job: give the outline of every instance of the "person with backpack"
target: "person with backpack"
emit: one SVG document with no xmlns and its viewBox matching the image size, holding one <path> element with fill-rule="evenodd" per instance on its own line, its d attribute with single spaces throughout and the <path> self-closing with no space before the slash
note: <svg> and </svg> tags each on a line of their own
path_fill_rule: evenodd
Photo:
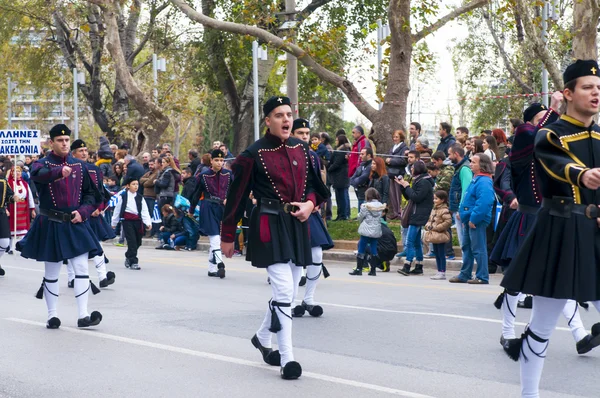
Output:
<svg viewBox="0 0 600 398">
<path fill-rule="evenodd" d="M 368 275 L 372 276 L 376 276 L 376 268 L 373 264 L 379 261 L 377 247 L 378 240 L 382 235 L 381 218 L 383 211 L 388 207 L 380 202 L 381 199 L 378 191 L 373 188 L 369 188 L 365 193 L 365 197 L 366 203 L 362 203 L 358 217 L 360 224 L 358 230 L 360 237 L 358 244 L 357 263 L 356 268 L 349 273 L 351 275 L 362 275 L 362 268 L 367 265 L 365 252 L 368 244 L 373 258 Z"/>
<path fill-rule="evenodd" d="M 126 191 L 120 194 L 120 197 L 116 204 L 111 224 L 114 229 L 120 221 L 123 229 L 128 248 L 125 255 L 125 266 L 130 269 L 135 270 L 140 270 L 139 261 L 137 256 L 138 250 L 141 245 L 144 232 L 144 225 L 148 231 L 152 226 L 152 221 L 147 206 L 146 202 L 141 195 L 137 193 L 139 186 L 139 181 L 131 177 L 125 181 Z"/>
</svg>

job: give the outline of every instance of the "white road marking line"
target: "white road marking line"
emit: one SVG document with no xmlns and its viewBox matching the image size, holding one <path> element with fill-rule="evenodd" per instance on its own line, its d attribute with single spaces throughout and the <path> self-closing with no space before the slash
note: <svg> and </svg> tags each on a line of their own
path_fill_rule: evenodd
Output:
<svg viewBox="0 0 600 398">
<path fill-rule="evenodd" d="M 94 332 L 67 327 L 60 327 L 61 330 L 93 337 L 105 339 L 123 343 L 162 350 L 206 359 L 213 360 L 266 370 L 279 372 L 279 368 L 267 366 L 264 364 L 233 357 L 199 351 L 168 345 L 103 333 L 94 331 Z M 409 398 L 433 398 L 432 396 L 366 383 L 330 376 L 309 372 L 303 372 L 302 377 L 310 378 L 323 381 L 335 383 L 343 385 L 371 390 Z M 45 323 L 16 318 L 5 318 L 5 320 L 18 323 L 42 327 L 45 327 Z"/>
<path fill-rule="evenodd" d="M 317 304 L 328 306 L 341 308 L 361 310 L 377 312 L 391 313 L 409 315 L 414 315 L 431 316 L 467 320 L 502 324 L 502 319 L 497 319 L 476 317 L 442 313 L 420 312 L 383 309 L 348 305 L 321 302 Z M 556 327 L 556 330 L 566 331 L 570 331 L 570 328 L 560 327 Z M 515 322 L 515 325 L 526 326 L 526 323 L 519 322 Z M 300 304 L 302 300 L 295 300 Z"/>
</svg>

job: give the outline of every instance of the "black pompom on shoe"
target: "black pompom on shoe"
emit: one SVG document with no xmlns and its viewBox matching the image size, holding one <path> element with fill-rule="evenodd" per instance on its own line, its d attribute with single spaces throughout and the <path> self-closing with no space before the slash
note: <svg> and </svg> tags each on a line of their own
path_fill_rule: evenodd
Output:
<svg viewBox="0 0 600 398">
<path fill-rule="evenodd" d="M 46 325 L 47 329 L 57 329 L 60 327 L 61 323 L 60 319 L 56 317 L 53 317 L 48 320 Z"/>
<path fill-rule="evenodd" d="M 323 313 L 323 308 L 319 305 L 312 305 L 308 310 L 309 314 L 314 317 L 320 317 Z"/>
<path fill-rule="evenodd" d="M 260 351 L 263 358 L 264 362 L 272 366 L 280 366 L 280 354 L 278 350 L 273 351 L 271 348 L 267 348 L 262 345 L 255 334 L 252 338 L 251 341 L 254 347 Z"/>
<path fill-rule="evenodd" d="M 298 305 L 292 309 L 292 316 L 295 317 L 301 317 L 304 315 L 306 311 L 303 305 Z"/>
<path fill-rule="evenodd" d="M 87 327 L 94 326 L 98 325 L 101 321 L 102 317 L 101 313 L 97 311 L 93 311 L 90 316 L 88 316 L 84 318 L 78 319 L 78 327 Z"/>
<path fill-rule="evenodd" d="M 0 276 L 4 276 L 5 275 L 5 271 L 0 265 Z"/>
<path fill-rule="evenodd" d="M 281 378 L 287 380 L 291 380 L 298 379 L 302 374 L 302 369 L 299 363 L 295 361 L 287 362 L 285 366 L 281 368 Z"/>
</svg>

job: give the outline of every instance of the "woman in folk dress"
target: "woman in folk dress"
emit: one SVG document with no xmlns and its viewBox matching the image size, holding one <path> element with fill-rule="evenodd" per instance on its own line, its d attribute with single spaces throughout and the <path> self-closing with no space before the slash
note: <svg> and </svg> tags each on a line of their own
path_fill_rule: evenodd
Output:
<svg viewBox="0 0 600 398">
<path fill-rule="evenodd" d="M 35 218 L 35 204 L 32 192 L 27 182 L 22 179 L 22 170 L 18 165 L 16 168 L 16 185 L 13 175 L 13 168 L 7 173 L 9 186 L 13 190 L 15 198 L 20 200 L 16 203 L 11 203 L 9 206 L 9 226 L 12 235 L 16 232 L 16 236 L 24 236 L 30 228 L 31 219 Z M 15 227 L 15 216 L 16 218 L 16 230 Z"/>
</svg>

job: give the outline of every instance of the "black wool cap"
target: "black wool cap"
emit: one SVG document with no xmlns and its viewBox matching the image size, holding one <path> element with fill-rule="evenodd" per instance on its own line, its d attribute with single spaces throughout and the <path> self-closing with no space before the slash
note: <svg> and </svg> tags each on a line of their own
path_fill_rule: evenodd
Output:
<svg viewBox="0 0 600 398">
<path fill-rule="evenodd" d="M 540 103 L 532 103 L 523 113 L 523 118 L 524 122 L 531 122 L 537 113 L 547 110 L 548 108 L 544 105 Z"/>
<path fill-rule="evenodd" d="M 123 181 L 124 183 L 124 185 L 128 185 L 132 183 L 132 182 L 136 182 L 136 180 L 139 184 L 139 180 L 133 177 L 128 177 Z"/>
<path fill-rule="evenodd" d="M 310 129 L 310 123 L 308 120 L 301 118 L 297 118 L 299 119 L 295 119 L 293 123 L 292 132 L 293 132 L 298 129 L 302 128 L 306 128 Z"/>
<path fill-rule="evenodd" d="M 70 136 L 71 134 L 71 130 L 64 124 L 58 124 L 53 127 L 50 130 L 49 135 L 50 133 L 50 138 L 53 139 L 56 137 L 66 135 L 66 136 Z"/>
<path fill-rule="evenodd" d="M 596 60 L 576 60 L 573 64 L 569 65 L 565 70 L 563 74 L 563 80 L 565 85 L 570 82 L 580 77 L 587 76 L 600 76 L 600 69 Z"/>
<path fill-rule="evenodd" d="M 276 108 L 283 105 L 287 105 L 291 107 L 291 102 L 289 98 L 284 96 L 273 96 L 267 100 L 263 106 L 263 109 L 264 117 L 266 117 Z"/>
<path fill-rule="evenodd" d="M 216 149 L 211 152 L 211 158 L 214 159 L 219 158 L 224 159 L 225 157 L 225 156 L 224 152 L 219 149 Z"/>
<path fill-rule="evenodd" d="M 86 144 L 83 140 L 80 139 L 74 140 L 70 147 L 70 150 L 73 151 L 80 148 L 84 148 L 88 146 Z"/>
</svg>

